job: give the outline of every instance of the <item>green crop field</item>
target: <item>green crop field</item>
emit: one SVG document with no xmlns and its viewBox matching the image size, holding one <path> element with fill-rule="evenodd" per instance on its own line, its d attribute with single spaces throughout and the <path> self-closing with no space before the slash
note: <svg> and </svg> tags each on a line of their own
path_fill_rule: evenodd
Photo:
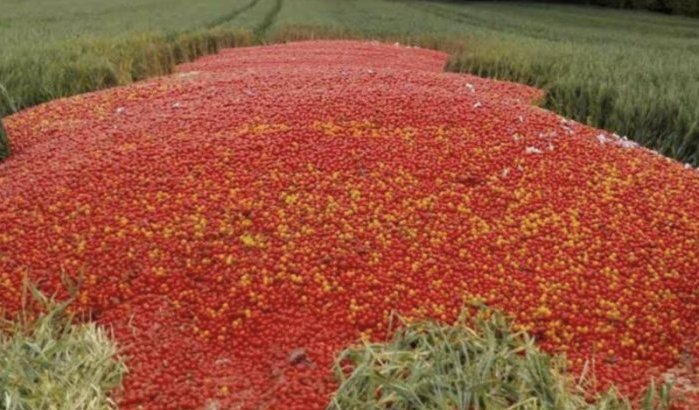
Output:
<svg viewBox="0 0 699 410">
<path fill-rule="evenodd" d="M 568 117 L 617 132 L 676 159 L 699 166 L 699 20 L 639 11 L 625 11 L 582 6 L 520 3 L 395 0 L 179 0 L 116 0 L 0 0 L 0 116 L 51 99 L 129 82 L 171 71 L 175 64 L 224 47 L 276 41 L 325 37 L 371 38 L 407 42 L 443 49 L 453 54 L 447 69 L 531 84 L 549 91 L 544 106 Z"/>
</svg>

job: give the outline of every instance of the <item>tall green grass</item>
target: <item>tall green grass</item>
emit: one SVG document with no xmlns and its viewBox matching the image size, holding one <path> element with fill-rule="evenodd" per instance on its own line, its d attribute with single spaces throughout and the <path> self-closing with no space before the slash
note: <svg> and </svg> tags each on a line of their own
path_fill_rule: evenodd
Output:
<svg viewBox="0 0 699 410">
<path fill-rule="evenodd" d="M 94 323 L 79 323 L 68 310 L 71 300 L 60 302 L 46 296 L 30 285 L 24 288 L 31 293 L 32 303 L 25 306 L 18 316 L 10 321 L 0 316 L 0 409 L 9 410 L 109 410 L 118 408 L 111 394 L 119 387 L 126 372 L 126 368 L 120 357 L 118 348 L 107 332 Z"/>
<path fill-rule="evenodd" d="M 52 46 L 40 52 L 33 50 L 23 53 L 19 53 L 0 61 L 0 116 L 8 115 L 20 109 L 54 99 L 129 83 L 150 77 L 171 73 L 176 65 L 206 54 L 216 53 L 219 49 L 250 44 L 252 40 L 251 33 L 245 30 L 222 28 L 214 28 L 171 35 L 145 34 L 114 41 L 103 39 L 86 39 L 64 43 L 58 46 Z"/>
<path fill-rule="evenodd" d="M 567 371 L 565 358 L 544 353 L 535 344 L 534 339 L 525 332 L 515 330 L 511 321 L 500 313 L 485 309 L 472 319 L 465 312 L 454 325 L 447 325 L 431 321 L 407 323 L 399 317 L 400 327 L 388 341 L 375 343 L 364 342 L 360 345 L 348 348 L 337 357 L 334 367 L 336 378 L 340 384 L 327 410 L 357 409 L 392 410 L 426 409 L 440 410 L 631 410 L 633 405 L 613 388 L 601 393 L 596 392 L 591 385 L 591 378 L 585 373 L 576 379 Z M 636 407 L 643 410 L 669 409 L 671 385 L 664 384 L 658 388 L 652 383 Z"/>
<path fill-rule="evenodd" d="M 371 35 L 359 31 L 337 26 L 309 25 L 298 25 L 294 24 L 281 27 L 276 29 L 267 36 L 268 41 L 275 43 L 329 39 L 350 40 L 364 40 L 377 39 L 389 43 L 398 43 L 406 45 L 412 45 L 447 52 L 455 55 L 464 51 L 468 44 L 461 39 L 454 37 L 431 33 L 420 34 L 402 33 L 378 33 Z"/>
<path fill-rule="evenodd" d="M 9 156 L 11 151 L 9 139 L 8 140 L 7 135 L 1 119 L 0 120 L 0 161 L 1 161 Z"/>
<path fill-rule="evenodd" d="M 0 5 L 0 60 L 19 52 L 33 50 L 38 53 L 44 48 L 83 38 L 103 38 L 119 40 L 146 32 L 184 32 L 214 27 L 235 18 L 241 8 L 245 7 L 251 0 L 108 0 L 1 0 Z"/>
</svg>

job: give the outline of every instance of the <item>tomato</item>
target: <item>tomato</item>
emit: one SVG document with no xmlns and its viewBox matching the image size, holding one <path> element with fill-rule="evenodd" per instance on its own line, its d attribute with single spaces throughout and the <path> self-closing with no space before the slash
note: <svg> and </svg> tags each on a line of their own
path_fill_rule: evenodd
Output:
<svg viewBox="0 0 699 410">
<path fill-rule="evenodd" d="M 215 402 L 224 408 L 322 409 L 337 385 L 329 369 L 336 353 L 359 339 L 380 340 L 388 334 L 392 311 L 409 317 L 453 321 L 464 306 L 477 301 L 507 311 L 550 352 L 566 352 L 574 371 L 580 371 L 586 360 L 596 359 L 600 388 L 615 382 L 624 392 L 635 393 L 655 374 L 676 364 L 699 330 L 699 270 L 699 174 L 643 149 L 630 147 L 605 131 L 593 129 L 532 106 L 543 92 L 527 86 L 441 72 L 447 55 L 435 51 L 372 43 L 320 41 L 227 50 L 180 67 L 175 75 L 44 104 L 7 118 L 15 153 L 0 168 L 0 303 L 13 309 L 20 307 L 22 278 L 27 274 L 45 290 L 63 292 L 60 272 L 83 277 L 77 309 L 98 312 L 98 322 L 112 329 L 131 367 L 120 400 L 121 408 L 202 408 Z M 289 354 L 303 350 L 304 359 L 289 361 Z"/>
</svg>

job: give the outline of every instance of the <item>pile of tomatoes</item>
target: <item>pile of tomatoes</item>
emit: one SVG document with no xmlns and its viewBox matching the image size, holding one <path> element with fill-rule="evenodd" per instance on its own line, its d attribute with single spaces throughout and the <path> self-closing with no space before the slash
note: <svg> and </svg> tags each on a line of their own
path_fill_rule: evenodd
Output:
<svg viewBox="0 0 699 410">
<path fill-rule="evenodd" d="M 562 118 L 532 105 L 543 93 L 521 85 L 441 72 L 447 56 L 437 52 L 397 45 L 351 42 L 306 42 L 275 46 L 234 49 L 182 66 L 175 75 L 44 104 L 8 118 L 5 124 L 14 143 L 14 155 L 0 165 L 0 303 L 11 310 L 20 307 L 22 279 L 26 274 L 43 289 L 63 293 L 62 274 L 81 280 L 76 306 L 112 329 L 124 350 L 130 371 L 119 400 L 124 409 L 240 408 L 322 409 L 336 387 L 330 368 L 335 353 L 361 338 L 376 340 L 385 337 L 392 311 L 414 319 L 453 320 L 463 306 L 477 301 L 507 311 L 549 351 L 566 354 L 575 372 L 590 360 L 601 386 L 614 382 L 632 394 L 654 377 L 699 351 L 699 173 L 607 133 Z"/>
</svg>

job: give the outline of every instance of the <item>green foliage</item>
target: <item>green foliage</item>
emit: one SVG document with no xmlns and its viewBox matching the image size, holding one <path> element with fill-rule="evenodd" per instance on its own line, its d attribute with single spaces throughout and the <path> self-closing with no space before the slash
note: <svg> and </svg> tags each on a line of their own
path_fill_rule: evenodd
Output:
<svg viewBox="0 0 699 410">
<path fill-rule="evenodd" d="M 75 323 L 75 318 L 67 311 L 70 301 L 59 303 L 45 296 L 34 287 L 28 286 L 31 293 L 41 312 L 32 316 L 32 310 L 26 306 L 15 321 L 0 321 L 0 408 L 7 410 L 107 410 L 117 408 L 109 394 L 121 385 L 126 368 L 119 357 L 117 347 L 104 330 L 93 323 Z"/>
<path fill-rule="evenodd" d="M 282 0 L 274 0 L 273 6 L 264 16 L 261 22 L 257 24 L 254 30 L 256 40 L 259 42 L 264 42 L 264 37 L 267 32 L 269 28 L 275 21 L 279 12 L 280 12 L 283 3 Z"/>
<path fill-rule="evenodd" d="M 430 409 L 435 410 L 503 410 L 512 409 L 537 410 L 631 410 L 631 403 L 612 389 L 600 394 L 591 391 L 582 377 L 578 382 L 566 372 L 565 358 L 545 354 L 537 348 L 532 338 L 526 332 L 514 330 L 511 322 L 500 313 L 483 310 L 471 322 L 464 313 L 455 325 L 444 325 L 429 321 L 408 324 L 400 318 L 400 329 L 386 343 L 367 343 L 347 349 L 337 357 L 334 367 L 340 385 L 332 399 L 329 410 L 353 409 L 392 410 Z M 663 385 L 659 391 L 652 383 L 640 404 L 643 410 L 667 409 L 670 404 L 670 385 Z"/>
<path fill-rule="evenodd" d="M 10 145 L 6 132 L 1 119 L 0 120 L 0 161 L 1 161 L 9 156 L 11 152 Z"/>
<path fill-rule="evenodd" d="M 0 99 L 0 116 L 7 115 L 17 110 L 53 99 L 125 84 L 150 77 L 171 73 L 176 64 L 194 59 L 205 54 L 215 53 L 222 48 L 250 44 L 251 34 L 244 30 L 214 28 L 167 36 L 156 34 L 135 35 L 120 40 L 90 39 L 63 43 L 39 52 L 32 50 L 15 54 L 0 61 L 0 89 L 5 91 Z"/>
<path fill-rule="evenodd" d="M 185 0 L 106 0 L 2 0 L 2 13 L 0 13 L 0 60 L 24 51 L 29 51 L 35 54 L 45 49 L 56 47 L 76 39 L 95 38 L 111 39 L 118 42 L 126 38 L 149 32 L 176 33 L 194 31 L 206 28 L 212 28 L 227 21 L 241 8 L 245 7 L 251 0 L 201 0 L 197 1 Z"/>
</svg>

